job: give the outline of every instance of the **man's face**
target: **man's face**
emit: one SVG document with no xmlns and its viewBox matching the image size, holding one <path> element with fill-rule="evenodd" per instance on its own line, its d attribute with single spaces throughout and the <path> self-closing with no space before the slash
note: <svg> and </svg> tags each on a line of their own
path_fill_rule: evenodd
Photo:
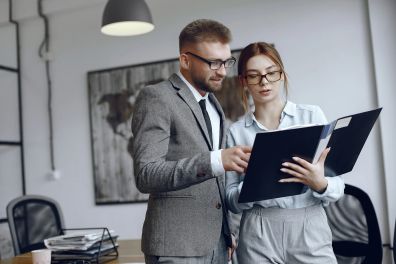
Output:
<svg viewBox="0 0 396 264">
<path fill-rule="evenodd" d="M 231 53 L 230 48 L 228 44 L 224 44 L 220 42 L 202 42 L 188 48 L 184 54 L 187 56 L 188 64 L 189 81 L 202 95 L 206 92 L 213 92 L 218 91 L 222 88 L 222 83 L 226 75 L 226 70 L 224 64 L 221 65 L 219 69 L 211 69 L 210 65 L 203 60 L 214 61 L 218 60 L 225 61 L 231 58 Z"/>
</svg>

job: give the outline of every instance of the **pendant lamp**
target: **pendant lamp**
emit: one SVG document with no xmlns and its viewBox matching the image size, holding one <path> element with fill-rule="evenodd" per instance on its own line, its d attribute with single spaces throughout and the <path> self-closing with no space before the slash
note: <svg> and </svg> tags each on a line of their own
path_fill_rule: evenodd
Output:
<svg viewBox="0 0 396 264">
<path fill-rule="evenodd" d="M 149 32 L 153 30 L 154 28 L 150 11 L 147 5 L 144 0 L 109 0 L 106 5 L 103 13 L 102 22 L 101 32 L 104 34 L 114 36 L 130 36 L 144 34 Z"/>
</svg>

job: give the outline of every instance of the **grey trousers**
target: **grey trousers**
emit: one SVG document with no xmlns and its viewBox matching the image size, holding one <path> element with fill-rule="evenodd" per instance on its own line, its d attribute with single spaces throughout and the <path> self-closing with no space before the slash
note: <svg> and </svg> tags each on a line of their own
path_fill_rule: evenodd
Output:
<svg viewBox="0 0 396 264">
<path fill-rule="evenodd" d="M 258 206 L 244 212 L 242 216 L 237 251 L 238 264 L 262 263 L 291 264 L 337 264 L 337 262 L 332 247 L 332 236 L 324 209 L 321 205 L 316 205 L 311 207 L 296 209 L 264 208 Z"/>
<path fill-rule="evenodd" d="M 146 264 L 227 264 L 228 260 L 227 253 L 227 247 L 224 239 L 222 235 L 221 236 L 219 242 L 216 247 L 216 248 L 212 250 L 209 254 L 204 256 L 188 257 L 161 256 L 145 255 L 145 260 Z M 181 240 L 180 243 L 184 243 Z"/>
</svg>

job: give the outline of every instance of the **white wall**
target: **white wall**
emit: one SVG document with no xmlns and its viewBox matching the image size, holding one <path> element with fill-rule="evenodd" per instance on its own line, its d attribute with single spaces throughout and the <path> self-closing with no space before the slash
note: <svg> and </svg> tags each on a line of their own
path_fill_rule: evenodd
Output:
<svg viewBox="0 0 396 264">
<path fill-rule="evenodd" d="M 156 26 L 154 31 L 146 35 L 127 38 L 117 38 L 101 35 L 99 29 L 101 17 L 105 2 L 101 0 L 72 1 L 67 4 L 62 0 L 44 1 L 45 8 L 50 16 L 52 63 L 55 162 L 62 175 L 59 181 L 51 181 L 45 176 L 50 169 L 48 136 L 47 99 L 44 65 L 36 54 L 43 36 L 43 24 L 35 13 L 34 1 L 17 1 L 17 17 L 21 19 L 23 90 L 26 170 L 27 174 L 27 193 L 48 195 L 59 201 L 62 207 L 68 227 L 107 226 L 119 232 L 122 238 L 140 238 L 146 204 L 134 204 L 95 206 L 94 196 L 87 89 L 87 71 L 154 61 L 176 57 L 178 53 L 178 34 L 185 24 L 197 18 L 210 18 L 218 20 L 230 27 L 234 36 L 232 48 L 241 48 L 250 42 L 261 40 L 275 43 L 282 56 L 291 81 L 291 99 L 296 102 L 320 105 L 330 120 L 343 115 L 374 108 L 381 104 L 384 108 L 381 118 L 381 127 L 377 124 L 371 134 L 353 171 L 344 177 L 346 182 L 360 187 L 369 193 L 377 211 L 384 243 L 389 243 L 389 221 L 395 218 L 395 203 L 389 203 L 391 210 L 387 206 L 387 198 L 394 198 L 395 180 L 390 175 L 394 170 L 395 150 L 390 148 L 391 140 L 389 131 L 396 128 L 393 119 L 395 108 L 390 100 L 396 97 L 391 85 L 396 81 L 389 69 L 395 69 L 394 63 L 387 57 L 389 53 L 395 58 L 393 49 L 395 42 L 394 26 L 387 26 L 394 31 L 383 32 L 381 12 L 385 10 L 389 21 L 394 20 L 395 3 L 391 0 L 370 1 L 370 14 L 365 0 L 304 0 L 296 1 L 286 0 L 270 1 L 254 0 L 246 1 L 234 0 L 202 1 L 184 0 L 148 0 Z M 10 25 L 2 22 L 8 18 L 0 10 L 0 47 L 10 40 L 8 34 Z M 0 59 L 11 63 L 14 54 L 0 49 Z M 0 106 L 10 98 L 0 96 Z M 0 1 L 0 6 L 5 7 L 5 1 Z M 392 212 L 388 219 L 388 210 Z M 0 136 L 4 129 L 0 128 Z"/>
</svg>

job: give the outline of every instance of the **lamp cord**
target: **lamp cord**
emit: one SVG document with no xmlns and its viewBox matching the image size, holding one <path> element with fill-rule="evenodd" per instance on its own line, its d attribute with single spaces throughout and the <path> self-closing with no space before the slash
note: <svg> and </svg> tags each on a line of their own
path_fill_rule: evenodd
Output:
<svg viewBox="0 0 396 264">
<path fill-rule="evenodd" d="M 53 127 L 52 104 L 52 84 L 50 70 L 50 65 L 49 50 L 50 44 L 49 25 L 49 21 L 47 16 L 43 13 L 42 6 L 42 0 L 38 0 L 38 12 L 39 16 L 43 19 L 44 25 L 44 38 L 40 45 L 38 52 L 40 58 L 42 58 L 45 62 L 46 73 L 47 85 L 48 95 L 47 106 L 48 112 L 49 128 L 50 154 L 51 168 L 53 172 L 55 169 L 54 154 L 53 131 Z"/>
</svg>

